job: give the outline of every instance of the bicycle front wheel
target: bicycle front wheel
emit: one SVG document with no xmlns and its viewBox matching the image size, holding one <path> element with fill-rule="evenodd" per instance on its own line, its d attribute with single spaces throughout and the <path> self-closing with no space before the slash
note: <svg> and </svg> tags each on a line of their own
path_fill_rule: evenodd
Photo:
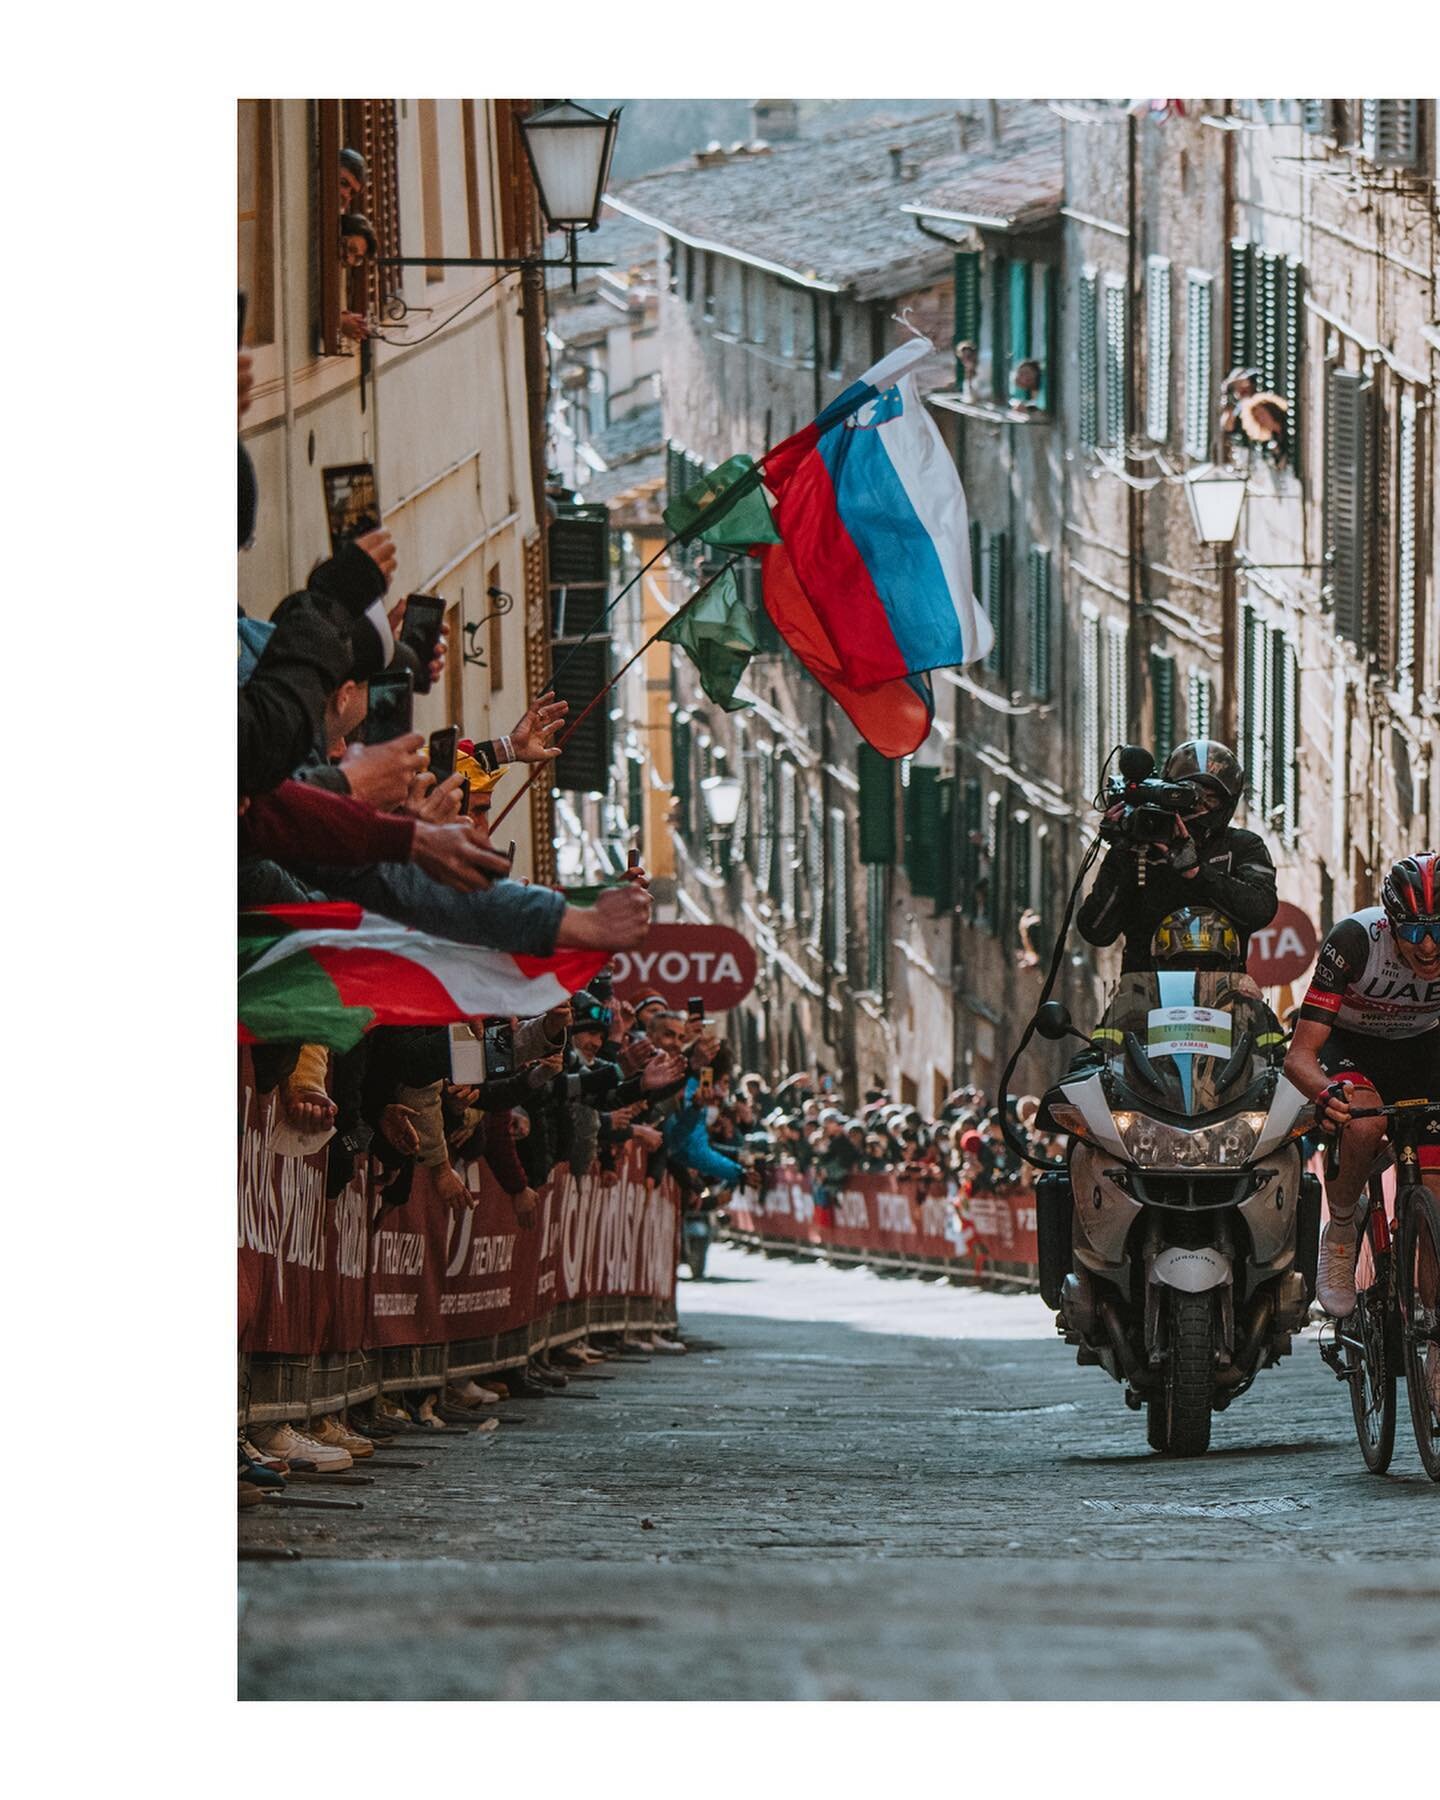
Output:
<svg viewBox="0 0 1440 1800">
<path fill-rule="evenodd" d="M 1440 1481 L 1440 1204 L 1427 1189 L 1417 1188 L 1409 1195 L 1401 1247 L 1400 1289 L 1404 1316 L 1404 1360 L 1409 1408 L 1422 1463 L 1432 1481 Z"/>
<path fill-rule="evenodd" d="M 1357 1436 L 1367 1470 L 1378 1475 L 1387 1472 L 1393 1453 L 1397 1411 L 1397 1371 L 1387 1346 L 1387 1316 L 1391 1297 L 1390 1250 L 1375 1253 L 1368 1227 L 1360 1236 L 1356 1270 L 1357 1301 L 1354 1311 L 1339 1324 L 1339 1339 Z"/>
</svg>

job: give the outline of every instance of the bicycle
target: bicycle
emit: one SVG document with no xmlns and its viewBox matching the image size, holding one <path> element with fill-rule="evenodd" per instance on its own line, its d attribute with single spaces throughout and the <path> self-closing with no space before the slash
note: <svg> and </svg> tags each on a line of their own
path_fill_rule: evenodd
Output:
<svg viewBox="0 0 1440 1800">
<path fill-rule="evenodd" d="M 1355 1109 L 1350 1119 L 1385 1117 L 1397 1171 L 1393 1227 L 1386 1213 L 1380 1169 L 1369 1176 L 1367 1207 L 1357 1249 L 1355 1310 L 1345 1319 L 1334 1322 L 1334 1341 L 1320 1344 L 1323 1359 L 1348 1386 L 1357 1436 L 1367 1469 L 1378 1475 L 1387 1472 L 1393 1453 L 1397 1411 L 1397 1378 L 1403 1366 L 1413 1428 L 1424 1468 L 1431 1480 L 1440 1482 L 1440 1412 L 1431 1393 L 1428 1363 L 1440 1358 L 1440 1202 L 1421 1181 L 1418 1151 L 1422 1135 L 1440 1136 L 1440 1102 L 1410 1100 L 1379 1108 Z M 1327 1156 L 1327 1177 L 1338 1171 L 1340 1136 L 1337 1132 Z"/>
</svg>

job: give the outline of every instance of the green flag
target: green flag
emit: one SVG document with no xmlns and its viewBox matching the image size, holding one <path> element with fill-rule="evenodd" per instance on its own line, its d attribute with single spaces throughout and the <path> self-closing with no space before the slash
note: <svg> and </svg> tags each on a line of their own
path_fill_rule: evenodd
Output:
<svg viewBox="0 0 1440 1800">
<path fill-rule="evenodd" d="M 751 608 L 742 597 L 733 569 L 726 569 L 701 597 L 682 611 L 658 633 L 662 640 L 682 646 L 694 662 L 706 697 L 726 711 L 742 710 L 751 703 L 735 700 L 735 690 L 758 644 Z"/>
<path fill-rule="evenodd" d="M 732 457 L 670 503 L 662 513 L 667 527 L 683 543 L 699 540 L 720 548 L 745 549 L 754 544 L 779 543 L 754 460 L 742 454 Z"/>
</svg>

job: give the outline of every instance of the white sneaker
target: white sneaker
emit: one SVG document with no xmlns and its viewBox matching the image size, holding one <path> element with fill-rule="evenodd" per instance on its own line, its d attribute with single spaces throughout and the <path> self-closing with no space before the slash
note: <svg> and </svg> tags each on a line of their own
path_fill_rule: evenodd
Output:
<svg viewBox="0 0 1440 1800">
<path fill-rule="evenodd" d="M 300 1433 L 287 1423 L 260 1428 L 255 1434 L 254 1441 L 263 1453 L 283 1459 L 292 1465 L 302 1462 L 312 1463 L 318 1471 L 330 1473 L 341 1472 L 353 1468 L 353 1459 L 348 1451 L 319 1442 Z"/>
<path fill-rule="evenodd" d="M 657 1353 L 682 1355 L 687 1353 L 687 1347 L 681 1342 L 658 1335 L 653 1338 L 650 1348 Z"/>
<path fill-rule="evenodd" d="M 1337 1319 L 1348 1317 L 1354 1310 L 1356 1303 L 1355 1269 L 1357 1249 L 1357 1234 L 1353 1224 L 1341 1229 L 1332 1222 L 1326 1226 L 1320 1245 L 1316 1289 L 1317 1299 L 1328 1315 Z"/>
<path fill-rule="evenodd" d="M 494 1390 L 482 1386 L 472 1379 L 467 1379 L 462 1382 L 451 1383 L 446 1391 L 448 1400 L 462 1407 L 470 1407 L 492 1404 L 498 1401 L 500 1397 Z"/>
</svg>

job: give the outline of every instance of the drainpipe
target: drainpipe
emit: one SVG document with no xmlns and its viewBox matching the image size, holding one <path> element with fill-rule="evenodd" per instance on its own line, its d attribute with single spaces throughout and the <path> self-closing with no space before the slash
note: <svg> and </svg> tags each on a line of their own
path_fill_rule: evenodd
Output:
<svg viewBox="0 0 1440 1800">
<path fill-rule="evenodd" d="M 1233 543 L 1217 547 L 1217 568 L 1221 614 L 1221 651 L 1222 665 L 1218 738 L 1237 749 L 1238 695 L 1237 664 L 1239 652 L 1235 549 Z M 1228 347 L 1232 337 L 1231 321 L 1234 298 L 1231 282 L 1229 246 L 1235 236 L 1235 132 L 1222 131 L 1222 194 L 1223 198 L 1221 262 L 1225 272 L 1225 300 L 1222 323 L 1223 343 Z M 1224 101 L 1222 116 L 1230 116 L 1230 100 Z"/>
</svg>

